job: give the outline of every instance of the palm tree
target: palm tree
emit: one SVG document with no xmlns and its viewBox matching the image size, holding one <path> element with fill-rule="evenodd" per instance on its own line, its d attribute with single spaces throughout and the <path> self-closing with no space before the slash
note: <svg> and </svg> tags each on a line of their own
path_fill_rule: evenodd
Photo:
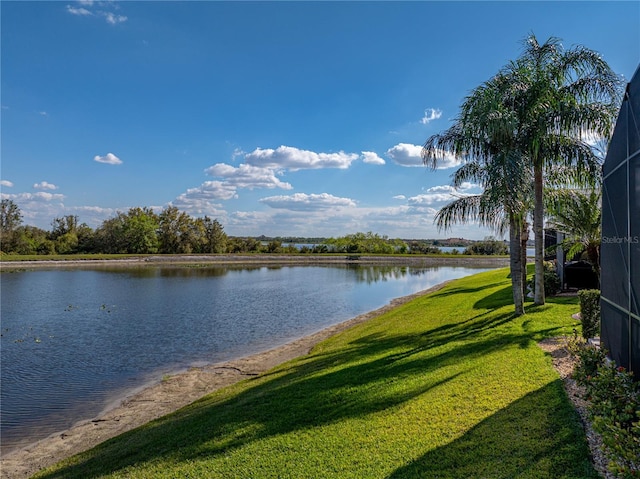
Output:
<svg viewBox="0 0 640 479">
<path fill-rule="evenodd" d="M 551 38 L 541 45 L 533 34 L 526 38 L 524 51 L 516 61 L 510 63 L 494 77 L 475 89 L 465 100 L 453 126 L 441 134 L 433 136 L 426 141 L 422 153 L 424 163 L 433 167 L 448 154 L 453 154 L 465 162 L 470 162 L 474 171 L 486 170 L 487 177 L 483 184 L 497 198 L 503 195 L 501 204 L 495 200 L 496 214 L 502 204 L 513 235 L 517 235 L 516 225 L 525 221 L 525 206 L 527 194 L 533 184 L 533 220 L 536 280 L 534 302 L 539 305 L 544 304 L 543 224 L 544 218 L 543 194 L 546 175 L 556 175 L 556 181 L 574 185 L 593 185 L 600 168 L 600 158 L 586 140 L 591 136 L 609 137 L 619 102 L 622 84 L 603 59 L 594 51 L 581 47 L 564 50 L 559 39 Z M 467 214 L 483 221 L 481 215 L 489 215 L 491 210 L 480 209 L 480 199 L 474 207 L 471 200 L 467 200 Z M 505 178 L 522 178 L 528 177 L 520 170 L 529 169 L 532 182 L 528 184 L 517 181 L 504 183 L 500 178 L 510 163 L 511 172 Z M 465 216 L 455 216 L 452 209 L 450 219 L 462 220 Z M 489 166 L 499 159 L 495 167 Z"/>
<path fill-rule="evenodd" d="M 518 60 L 509 64 L 501 73 L 511 87 L 504 91 L 503 106 L 513 113 L 516 125 L 512 133 L 512 147 L 528 160 L 533 170 L 534 200 L 533 226 L 535 243 L 535 264 L 536 278 L 534 304 L 544 304 L 543 261 L 543 228 L 544 214 L 543 197 L 545 172 L 549 172 L 559 165 L 572 174 L 568 181 L 578 185 L 593 185 L 600 166 L 600 159 L 585 140 L 588 134 L 609 138 L 619 102 L 621 82 L 601 57 L 594 51 L 581 47 L 564 50 L 558 38 L 551 38 L 541 45 L 533 34 L 525 40 L 524 52 Z"/>
<path fill-rule="evenodd" d="M 502 234 L 508 227 L 510 246 L 510 266 L 515 313 L 519 315 L 524 314 L 524 288 L 527 266 L 522 262 L 521 240 L 531 182 L 530 169 L 526 160 L 512 145 L 512 135 L 514 115 L 501 104 L 504 91 L 509 86 L 504 76 L 498 75 L 474 90 L 463 102 L 460 114 L 453 125 L 441 134 L 431 136 L 425 143 L 422 153 L 424 163 L 433 167 L 449 153 L 465 160 L 465 164 L 453 174 L 453 185 L 458 188 L 464 181 L 475 181 L 485 189 L 481 195 L 462 196 L 440 210 L 435 219 L 439 227 L 446 229 L 454 224 L 476 220 L 480 224 L 491 228 Z"/>
<path fill-rule="evenodd" d="M 587 258 L 599 279 L 599 252 L 601 240 L 601 190 L 597 188 L 589 191 L 571 190 L 564 190 L 557 192 L 548 208 L 550 215 L 548 222 L 550 226 L 567 235 L 562 244 L 563 248 L 568 249 L 567 257 L 571 258 L 582 252 L 586 253 Z"/>
<path fill-rule="evenodd" d="M 465 223 L 475 220 L 481 225 L 491 228 L 502 236 L 508 229 L 509 235 L 510 269 L 512 281 L 512 291 L 516 315 L 524 314 L 524 303 L 526 284 L 526 242 L 528 238 L 528 224 L 519 208 L 506 199 L 510 196 L 506 187 L 512 178 L 502 175 L 499 182 L 497 176 L 494 172 L 492 175 L 486 174 L 484 179 L 480 176 L 474 176 L 473 179 L 484 183 L 485 187 L 483 193 L 476 195 L 461 196 L 439 210 L 434 219 L 439 229 L 448 229 L 455 223 Z M 454 175 L 454 186 L 460 186 L 461 182 L 455 180 L 458 175 Z M 507 173 L 509 168 L 504 168 L 502 173 Z M 464 170 L 469 163 L 457 171 Z M 493 183 L 486 183 L 488 179 Z"/>
</svg>

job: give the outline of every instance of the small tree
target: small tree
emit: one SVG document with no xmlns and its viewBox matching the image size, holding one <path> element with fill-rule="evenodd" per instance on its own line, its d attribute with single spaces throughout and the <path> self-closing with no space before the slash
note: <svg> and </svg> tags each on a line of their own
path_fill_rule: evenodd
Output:
<svg viewBox="0 0 640 479">
<path fill-rule="evenodd" d="M 169 206 L 162 211 L 159 216 L 159 231 L 158 233 L 161 253 L 177 254 L 193 252 L 196 242 L 193 227 L 193 220 L 187 213 L 179 211 L 177 207 L 173 206 Z"/>
<path fill-rule="evenodd" d="M 54 242 L 56 252 L 60 254 L 69 254 L 75 252 L 79 244 L 77 232 L 78 224 L 78 217 L 74 215 L 69 215 L 61 217 L 56 217 L 52 222 L 52 229 L 48 237 Z"/>
<path fill-rule="evenodd" d="M 585 252 L 588 260 L 598 277 L 600 273 L 599 254 L 601 239 L 601 219 L 602 215 L 601 204 L 601 191 L 599 188 L 587 191 L 573 190 L 564 190 L 557 192 L 554 196 L 554 200 L 549 207 L 550 216 L 548 223 L 551 227 L 566 234 L 561 246 L 567 250 L 567 257 L 572 258 L 580 253 Z"/>
<path fill-rule="evenodd" d="M 206 215 L 201 221 L 204 229 L 204 251 L 208 253 L 222 253 L 226 252 L 228 239 L 223 227 L 217 219 L 212 219 Z"/>
<path fill-rule="evenodd" d="M 0 250 L 5 251 L 12 251 L 15 246 L 14 236 L 15 230 L 22 224 L 22 215 L 19 208 L 16 203 L 9 199 L 2 199 L 0 203 Z"/>
<path fill-rule="evenodd" d="M 122 230 L 123 240 L 127 253 L 138 254 L 152 254 L 158 252 L 159 243 L 157 233 L 159 225 L 158 215 L 150 208 L 141 208 L 131 208 L 123 218 Z"/>
<path fill-rule="evenodd" d="M 22 222 L 22 214 L 17 204 L 13 201 L 9 199 L 2 199 L 0 203 L 0 232 L 3 234 L 14 231 Z"/>
<path fill-rule="evenodd" d="M 580 290 L 578 293 L 580 303 L 582 331 L 583 338 L 587 339 L 599 336 L 600 330 L 601 309 L 600 308 L 600 290 Z"/>
</svg>

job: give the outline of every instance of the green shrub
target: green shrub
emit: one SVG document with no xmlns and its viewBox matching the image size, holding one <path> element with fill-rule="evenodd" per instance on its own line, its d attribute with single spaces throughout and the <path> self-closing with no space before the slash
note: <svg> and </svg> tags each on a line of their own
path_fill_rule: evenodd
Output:
<svg viewBox="0 0 640 479">
<path fill-rule="evenodd" d="M 591 289 L 593 290 L 582 290 L 578 292 L 578 295 L 580 303 L 582 330 L 582 334 L 584 338 L 590 338 L 599 336 L 600 328 L 600 290 Z"/>
<path fill-rule="evenodd" d="M 604 349 L 588 343 L 583 337 L 579 336 L 577 330 L 573 329 L 573 338 L 570 338 L 567 344 L 567 348 L 571 355 L 577 358 L 572 375 L 578 384 L 585 387 L 592 377 L 596 375 L 600 367 L 605 364 L 607 357 Z"/>
<path fill-rule="evenodd" d="M 640 382 L 634 382 L 632 373 L 627 372 L 623 367 L 617 367 L 613 361 L 607 361 L 605 352 L 599 348 L 575 341 L 569 348 L 579 357 L 573 374 L 577 383 L 585 387 L 586 398 L 589 402 L 589 414 L 592 420 L 594 429 L 601 434 L 606 454 L 610 460 L 609 469 L 619 478 L 640 478 Z"/>
<path fill-rule="evenodd" d="M 638 383 L 634 383 L 632 375 L 621 367 L 616 368 L 614 363 L 608 363 L 600 367 L 597 374 L 592 379 L 587 387 L 592 403 L 591 412 L 594 429 L 601 433 L 611 461 L 610 469 L 619 477 L 627 478 L 640 477 L 640 391 Z"/>
</svg>

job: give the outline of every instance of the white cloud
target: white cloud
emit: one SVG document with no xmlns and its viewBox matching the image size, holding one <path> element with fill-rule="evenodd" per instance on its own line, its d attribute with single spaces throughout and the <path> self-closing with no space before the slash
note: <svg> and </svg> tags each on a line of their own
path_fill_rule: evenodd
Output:
<svg viewBox="0 0 640 479">
<path fill-rule="evenodd" d="M 435 187 L 427 189 L 427 194 L 417 195 L 409 198 L 407 202 L 409 206 L 415 207 L 434 206 L 434 205 L 441 206 L 453 200 L 462 196 L 469 196 L 466 194 L 458 192 L 452 187 Z"/>
<path fill-rule="evenodd" d="M 288 190 L 293 188 L 291 184 L 281 181 L 276 175 L 276 170 L 269 168 L 263 168 L 246 164 L 241 164 L 237 167 L 223 163 L 219 163 L 204 169 L 205 173 L 219 179 L 205 182 L 198 187 L 189 189 L 184 193 L 178 196 L 171 204 L 191 214 L 199 215 L 206 214 L 212 216 L 226 216 L 226 212 L 214 201 L 229 200 L 238 198 L 237 189 L 242 188 L 251 190 L 261 188 L 271 189 L 278 188 Z"/>
<path fill-rule="evenodd" d="M 430 194 L 425 194 L 413 196 L 408 199 L 408 204 L 411 206 L 431 206 L 435 204 L 445 203 L 453 198 L 451 194 L 445 193 L 434 193 Z"/>
<path fill-rule="evenodd" d="M 422 146 L 404 143 L 400 143 L 386 151 L 387 156 L 391 158 L 394 162 L 402 166 L 411 167 L 423 166 L 424 165 L 421 154 L 422 150 Z M 438 158 L 437 169 L 445 169 L 459 166 L 462 162 L 452 155 L 446 152 L 438 151 Z"/>
<path fill-rule="evenodd" d="M 386 155 L 396 163 L 402 166 L 411 167 L 423 166 L 423 162 L 421 156 L 422 146 L 404 143 L 400 143 L 387 150 Z"/>
<path fill-rule="evenodd" d="M 0 186 L 7 187 L 13 187 L 14 185 L 11 181 L 5 180 L 0 180 Z"/>
<path fill-rule="evenodd" d="M 367 164 L 381 165 L 385 165 L 385 160 L 378 156 L 377 153 L 373 152 L 366 151 L 362 151 L 363 162 Z"/>
<path fill-rule="evenodd" d="M 237 211 L 231 214 L 229 219 L 234 219 L 238 222 L 246 221 L 248 224 L 255 223 L 262 223 L 266 221 L 270 221 L 271 216 L 266 213 L 262 212 L 252 211 L 247 212 L 245 211 Z"/>
<path fill-rule="evenodd" d="M 45 111 L 41 111 L 37 113 L 39 113 L 39 115 L 46 117 L 48 116 L 48 113 Z"/>
<path fill-rule="evenodd" d="M 47 228 L 53 218 L 64 215 L 64 207 L 63 200 L 65 195 L 59 194 L 54 194 L 47 192 L 40 192 L 32 193 L 24 192 L 26 193 L 9 194 L 1 193 L 0 198 L 13 200 L 18 206 L 23 216 L 23 220 L 25 224 Z"/>
<path fill-rule="evenodd" d="M 101 163 L 112 165 L 119 165 L 123 163 L 118 157 L 111 153 L 107 153 L 107 155 L 103 156 L 99 156 L 97 154 L 94 158 L 94 161 Z"/>
<path fill-rule="evenodd" d="M 117 14 L 112 11 L 106 10 L 97 10 L 93 9 L 95 1 L 90 0 L 81 0 L 77 2 L 81 6 L 74 7 L 76 6 L 66 5 L 67 12 L 73 15 L 80 16 L 95 16 L 103 18 L 109 24 L 114 25 L 125 22 L 129 19 L 126 16 Z M 99 7 L 107 8 L 111 10 L 117 10 L 120 8 L 118 4 L 110 2 L 98 2 Z"/>
<path fill-rule="evenodd" d="M 437 149 L 436 152 L 437 164 L 436 169 L 446 169 L 456 167 L 462 164 L 464 162 L 457 158 L 452 154 L 443 150 Z"/>
<path fill-rule="evenodd" d="M 54 184 L 48 183 L 47 181 L 43 181 L 39 183 L 35 183 L 33 186 L 34 189 L 53 190 L 55 190 L 59 188 Z"/>
<path fill-rule="evenodd" d="M 327 193 L 317 194 L 297 193 L 293 195 L 274 196 L 261 199 L 260 202 L 264 203 L 273 208 L 277 208 L 298 211 L 307 211 L 322 210 L 345 207 L 352 207 L 357 206 L 355 202 L 348 198 L 340 198 Z"/>
<path fill-rule="evenodd" d="M 236 158 L 246 155 L 246 151 L 245 153 L 241 148 L 235 148 L 233 152 L 232 151 L 232 156 L 231 158 L 233 162 L 234 160 L 235 162 Z"/>
<path fill-rule="evenodd" d="M 219 163 L 206 169 L 205 173 L 211 176 L 225 179 L 227 184 L 231 185 L 237 188 L 245 188 L 249 189 L 260 188 L 279 188 L 288 190 L 293 188 L 289 183 L 283 182 L 277 177 L 273 169 L 254 166 L 246 164 L 240 164 L 237 168 L 227 164 Z"/>
<path fill-rule="evenodd" d="M 189 189 L 184 193 L 178 197 L 176 201 L 185 202 L 194 201 L 227 200 L 238 197 L 236 191 L 236 187 L 228 183 L 217 181 L 207 181 L 198 187 Z"/>
<path fill-rule="evenodd" d="M 473 183 L 469 182 L 463 182 L 458 189 L 462 191 L 468 190 L 469 189 L 480 188 L 482 187 L 478 184 Z"/>
<path fill-rule="evenodd" d="M 74 207 L 66 207 L 59 213 L 51 217 L 62 216 L 66 214 L 74 214 L 78 216 L 81 223 L 85 223 L 93 228 L 97 228 L 106 220 L 114 216 L 117 212 L 117 210 L 112 208 L 107 208 L 96 206 L 78 206 Z M 122 210 L 127 210 L 130 208 L 125 208 Z"/>
<path fill-rule="evenodd" d="M 392 199 L 401 200 L 405 200 L 406 198 L 406 196 L 404 195 L 397 195 L 392 197 L 394 198 Z"/>
<path fill-rule="evenodd" d="M 442 111 L 438 109 L 429 108 L 425 110 L 423 118 L 419 122 L 425 125 L 434 120 L 441 118 L 442 115 Z"/>
<path fill-rule="evenodd" d="M 117 211 L 112 208 L 106 208 L 95 206 L 80 206 L 70 208 L 75 211 L 90 213 L 97 214 L 105 216 L 113 215 Z M 129 208 L 124 208 L 127 209 Z"/>
<path fill-rule="evenodd" d="M 17 201 L 43 201 L 47 202 L 52 201 L 61 201 L 64 199 L 64 195 L 60 194 L 56 194 L 45 192 L 28 193 L 24 192 L 26 193 L 21 193 L 9 195 L 2 195 L 8 197 Z"/>
<path fill-rule="evenodd" d="M 440 185 L 428 188 L 426 191 L 428 193 L 448 193 L 453 194 L 459 196 L 465 191 L 476 188 L 480 188 L 480 185 L 474 183 L 468 182 L 463 182 L 460 187 L 456 188 L 450 185 Z"/>
<path fill-rule="evenodd" d="M 431 187 L 427 189 L 427 193 L 453 193 L 456 191 L 454 187 L 447 185 L 440 185 L 432 187 Z"/>
<path fill-rule="evenodd" d="M 121 15 L 117 15 L 111 12 L 106 12 L 102 11 L 98 14 L 102 15 L 109 24 L 113 25 L 127 21 L 128 17 Z"/>
<path fill-rule="evenodd" d="M 81 7 L 74 7 L 70 5 L 66 5 L 66 8 L 69 13 L 74 15 L 83 16 L 89 16 L 93 15 L 93 13 L 85 8 Z M 83 4 L 85 3 L 80 3 Z"/>
<path fill-rule="evenodd" d="M 300 204 L 289 209 L 275 207 L 266 211 L 231 211 L 221 219 L 227 233 L 238 236 L 262 234 L 273 236 L 295 235 L 300 236 L 343 236 L 349 233 L 371 231 L 394 238 L 439 238 L 444 237 L 432 222 L 439 208 L 418 203 L 379 207 L 360 207 L 356 205 L 351 206 L 318 208 L 306 207 L 303 195 Z M 447 236 L 463 237 L 473 239 L 481 239 L 491 232 L 474 224 L 456 226 L 455 230 L 445 232 Z M 288 200 L 279 201 L 279 206 L 290 206 L 295 195 L 291 195 Z"/>
<path fill-rule="evenodd" d="M 218 218 L 222 217 L 226 217 L 226 212 L 220 204 L 213 203 L 205 198 L 183 194 L 170 203 L 171 205 L 176 207 L 180 210 L 185 212 L 193 216 L 200 216 L 205 215 Z"/>
<path fill-rule="evenodd" d="M 191 215 L 197 216 L 206 215 L 216 217 L 226 217 L 226 213 L 222 206 L 215 201 L 234 199 L 238 197 L 235 186 L 226 182 L 218 181 L 206 181 L 198 187 L 189 189 L 174 200 L 170 204 Z"/>
<path fill-rule="evenodd" d="M 346 153 L 342 151 L 335 153 L 318 153 L 311 151 L 285 146 L 281 146 L 276 149 L 264 149 L 258 148 L 245 156 L 246 163 L 251 165 L 277 169 L 281 168 L 293 171 L 304 169 L 336 168 L 345 169 L 349 167 L 351 163 L 357 159 L 359 155 L 352 153 Z"/>
<path fill-rule="evenodd" d="M 37 226 L 44 229 L 48 229 L 53 218 L 65 215 L 63 200 L 65 195 L 45 192 L 37 192 L 35 193 L 24 193 L 10 194 L 0 193 L 1 199 L 9 199 L 15 202 L 18 206 L 23 216 L 23 223 L 29 225 Z"/>
</svg>

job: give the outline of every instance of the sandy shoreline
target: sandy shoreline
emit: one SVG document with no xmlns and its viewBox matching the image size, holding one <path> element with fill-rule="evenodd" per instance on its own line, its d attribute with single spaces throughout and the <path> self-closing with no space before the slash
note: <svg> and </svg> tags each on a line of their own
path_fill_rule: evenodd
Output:
<svg viewBox="0 0 640 479">
<path fill-rule="evenodd" d="M 125 398 L 108 411 L 93 419 L 79 422 L 70 429 L 53 434 L 46 438 L 4 455 L 0 461 L 0 478 L 25 478 L 61 460 L 93 447 L 106 440 L 177 410 L 218 389 L 261 374 L 278 365 L 294 358 L 308 354 L 317 343 L 357 324 L 367 321 L 411 300 L 442 288 L 446 282 L 423 291 L 393 300 L 385 306 L 275 348 L 235 360 L 193 368 L 151 385 Z"/>
</svg>

